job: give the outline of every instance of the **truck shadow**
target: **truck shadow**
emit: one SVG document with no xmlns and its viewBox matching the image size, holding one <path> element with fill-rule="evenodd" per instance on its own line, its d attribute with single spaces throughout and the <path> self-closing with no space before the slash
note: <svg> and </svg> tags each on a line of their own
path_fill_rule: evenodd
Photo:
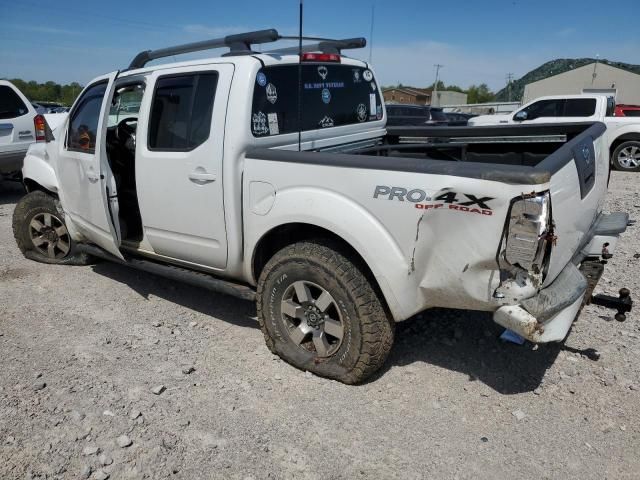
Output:
<svg viewBox="0 0 640 480">
<path fill-rule="evenodd" d="M 91 266 L 94 272 L 126 285 L 146 299 L 151 295 L 158 297 L 170 302 L 237 326 L 243 327 L 260 328 L 256 318 L 255 303 L 225 295 L 215 293 L 208 290 L 174 281 L 155 275 L 116 264 L 104 261 Z"/>
<path fill-rule="evenodd" d="M 0 205 L 6 205 L 13 204 L 17 203 L 20 198 L 25 195 L 25 191 L 23 186 L 21 183 L 10 181 L 4 181 L 0 180 Z"/>
<path fill-rule="evenodd" d="M 514 394 L 532 391 L 539 386 L 547 370 L 554 362 L 560 351 L 564 348 L 563 344 L 555 343 L 540 345 L 534 351 L 533 344 L 526 342 L 522 346 L 504 342 L 498 338 L 504 329 L 493 322 L 490 313 L 440 309 L 432 309 L 397 325 L 396 334 L 396 343 L 391 353 L 387 368 L 394 366 L 406 366 L 418 362 L 423 362 L 450 370 L 461 372 L 468 376 L 469 381 L 480 381 L 501 394 Z"/>
<path fill-rule="evenodd" d="M 405 367 L 420 362 L 465 374 L 470 381 L 480 381 L 501 394 L 514 394 L 532 391 L 539 386 L 547 370 L 553 363 L 561 350 L 571 350 L 562 344 L 556 343 L 541 345 L 535 351 L 532 344 L 517 345 L 503 342 L 498 338 L 504 329 L 493 322 L 489 313 L 442 309 L 432 309 L 397 325 L 395 343 L 385 367 L 366 383 L 377 382 L 393 366 Z M 94 272 L 126 285 L 146 299 L 151 295 L 237 326 L 259 329 L 254 303 L 166 279 L 162 277 L 104 261 L 91 266 Z"/>
</svg>

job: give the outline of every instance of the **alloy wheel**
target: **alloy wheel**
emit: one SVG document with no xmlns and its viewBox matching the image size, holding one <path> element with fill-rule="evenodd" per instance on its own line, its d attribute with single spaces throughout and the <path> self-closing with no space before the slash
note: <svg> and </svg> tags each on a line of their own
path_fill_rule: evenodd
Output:
<svg viewBox="0 0 640 480">
<path fill-rule="evenodd" d="M 344 334 L 344 326 L 343 319 L 337 304 L 329 292 L 317 284 L 306 281 L 298 281 L 290 285 L 285 292 L 281 305 L 282 318 L 290 338 L 296 345 L 309 351 L 315 352 L 319 357 L 328 357 L 332 355 L 340 348 Z"/>
</svg>

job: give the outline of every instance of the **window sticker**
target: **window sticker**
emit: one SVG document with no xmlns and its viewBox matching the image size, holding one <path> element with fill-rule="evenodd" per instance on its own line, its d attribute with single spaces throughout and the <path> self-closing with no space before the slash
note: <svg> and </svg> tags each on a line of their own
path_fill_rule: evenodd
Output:
<svg viewBox="0 0 640 480">
<path fill-rule="evenodd" d="M 322 99 L 323 103 L 328 104 L 331 102 L 331 94 L 329 90 L 329 89 L 326 88 L 322 90 Z"/>
<path fill-rule="evenodd" d="M 271 83 L 269 83 L 266 88 L 266 91 L 267 99 L 271 104 L 275 104 L 277 102 L 278 96 L 276 86 Z"/>
<path fill-rule="evenodd" d="M 361 77 L 360 70 L 356 69 L 354 69 L 353 72 L 353 83 L 360 83 L 361 81 Z"/>
<path fill-rule="evenodd" d="M 326 116 L 319 122 L 319 126 L 322 128 L 327 128 L 332 127 L 334 126 L 334 122 L 333 119 L 327 116 Z"/>
<path fill-rule="evenodd" d="M 326 80 L 326 79 L 328 75 L 328 70 L 326 66 L 322 65 L 318 67 L 318 73 L 322 80 Z"/>
<path fill-rule="evenodd" d="M 267 79 L 266 75 L 262 72 L 258 72 L 256 79 L 257 83 L 262 87 L 264 87 L 267 83 Z"/>
<path fill-rule="evenodd" d="M 279 129 L 277 113 L 268 113 L 268 123 L 269 135 L 278 135 L 279 133 Z"/>
<path fill-rule="evenodd" d="M 269 134 L 269 129 L 267 126 L 267 119 L 266 115 L 262 112 L 258 112 L 252 115 L 252 122 L 253 130 L 254 134 L 260 136 Z"/>
<path fill-rule="evenodd" d="M 370 82 L 373 80 L 373 73 L 369 70 L 368 69 L 363 72 L 363 77 L 365 81 Z"/>
<path fill-rule="evenodd" d="M 362 103 L 360 104 L 359 104 L 356 110 L 357 114 L 358 121 L 361 122 L 365 122 L 367 118 L 367 112 L 366 105 Z"/>
<path fill-rule="evenodd" d="M 376 115 L 377 111 L 376 104 L 376 95 L 372 93 L 371 95 L 370 93 L 370 114 L 372 115 Z"/>
</svg>

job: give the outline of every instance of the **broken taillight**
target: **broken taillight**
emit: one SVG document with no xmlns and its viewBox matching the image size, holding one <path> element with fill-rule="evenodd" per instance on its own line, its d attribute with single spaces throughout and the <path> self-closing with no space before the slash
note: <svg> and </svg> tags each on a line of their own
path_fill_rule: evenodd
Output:
<svg viewBox="0 0 640 480">
<path fill-rule="evenodd" d="M 551 221 L 551 209 L 549 192 L 524 196 L 520 199 L 514 201 L 510 211 L 508 228 L 506 234 L 506 244 L 504 252 L 504 258 L 509 264 L 518 266 L 528 271 L 539 273 L 544 270 L 544 263 L 547 250 L 555 241 Z"/>
</svg>

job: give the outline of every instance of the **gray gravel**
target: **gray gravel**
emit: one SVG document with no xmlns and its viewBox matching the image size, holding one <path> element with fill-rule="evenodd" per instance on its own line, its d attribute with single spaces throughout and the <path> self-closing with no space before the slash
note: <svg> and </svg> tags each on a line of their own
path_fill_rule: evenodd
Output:
<svg viewBox="0 0 640 480">
<path fill-rule="evenodd" d="M 300 372 L 270 354 L 257 327 L 254 305 L 106 263 L 85 267 L 50 266 L 23 260 L 15 246 L 10 229 L 11 215 L 19 194 L 15 186 L 0 184 L 0 479 L 148 478 L 312 479 L 397 478 L 474 479 L 549 478 L 612 479 L 637 478 L 640 467 L 640 331 L 637 311 L 624 323 L 610 322 L 611 312 L 588 305 L 565 344 L 545 346 L 503 344 L 498 340 L 501 330 L 486 314 L 444 310 L 429 311 L 398 326 L 396 343 L 386 369 L 364 386 L 347 386 Z M 614 294 L 621 285 L 640 292 L 640 224 L 627 231 L 597 290 Z M 640 217 L 640 175 L 613 173 L 607 207 Z M 124 434 L 133 444 L 120 449 L 117 438 Z M 160 385 L 166 388 L 159 396 L 151 391 Z M 186 366 L 196 369 L 189 374 L 181 373 Z"/>
</svg>

